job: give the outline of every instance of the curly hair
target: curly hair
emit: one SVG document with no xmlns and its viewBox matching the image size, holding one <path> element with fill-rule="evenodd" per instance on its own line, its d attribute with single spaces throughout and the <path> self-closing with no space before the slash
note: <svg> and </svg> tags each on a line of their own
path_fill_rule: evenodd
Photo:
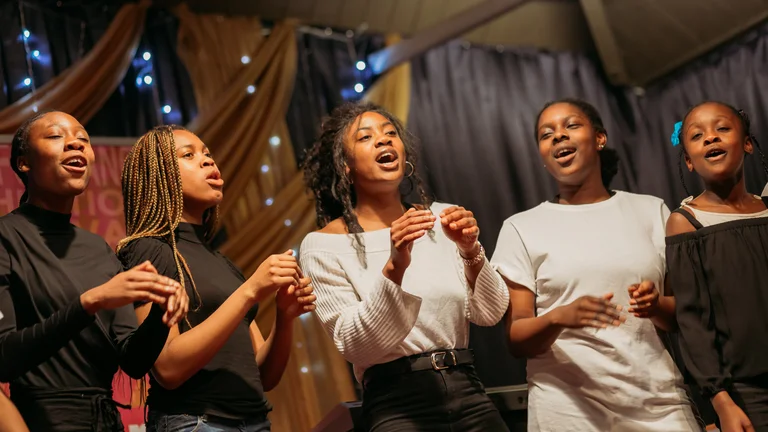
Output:
<svg viewBox="0 0 768 432">
<path fill-rule="evenodd" d="M 580 99 L 570 98 L 565 98 L 549 102 L 540 110 L 536 118 L 536 125 L 537 129 L 542 114 L 546 109 L 554 105 L 561 104 L 568 104 L 580 110 L 589 120 L 595 132 L 601 133 L 607 137 L 607 131 L 597 109 L 592 105 L 587 102 Z M 610 185 L 618 171 L 620 159 L 616 150 L 609 147 L 605 147 L 598 153 L 600 161 L 601 175 L 601 179 L 603 184 L 606 189 L 610 189 Z M 538 132 L 536 129 L 535 134 L 536 140 L 538 143 Z"/>
<path fill-rule="evenodd" d="M 415 139 L 405 128 L 402 122 L 395 116 L 380 106 L 370 103 L 347 103 L 334 109 L 330 116 L 323 121 L 319 136 L 311 148 L 306 151 L 303 167 L 305 182 L 315 197 L 317 224 L 320 229 L 339 217 L 343 219 L 348 232 L 355 235 L 356 242 L 355 246 L 360 257 L 364 259 L 364 245 L 360 234 L 363 230 L 354 211 L 356 204 L 356 195 L 354 187 L 346 172 L 348 156 L 345 151 L 344 143 L 350 127 L 361 115 L 370 112 L 379 114 L 392 123 L 405 148 L 406 160 L 415 168 L 412 174 L 406 178 L 411 190 L 401 191 L 403 203 L 414 189 L 418 192 L 422 205 L 426 208 L 430 208 L 431 200 L 427 195 L 421 178 L 416 170 L 417 158 Z"/>
</svg>

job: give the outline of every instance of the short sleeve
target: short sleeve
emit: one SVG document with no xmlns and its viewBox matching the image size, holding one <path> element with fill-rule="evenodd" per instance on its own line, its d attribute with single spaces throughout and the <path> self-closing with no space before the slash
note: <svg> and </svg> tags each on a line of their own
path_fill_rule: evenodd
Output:
<svg viewBox="0 0 768 432">
<path fill-rule="evenodd" d="M 159 239 L 153 238 L 140 238 L 131 242 L 120 250 L 117 255 L 124 269 L 128 270 L 146 261 L 150 261 L 157 271 L 162 275 L 180 282 L 178 271 L 174 257 L 173 250 L 169 244 Z M 148 302 L 137 302 L 135 306 L 147 303 Z"/>
<path fill-rule="evenodd" d="M 667 273 L 666 264 L 666 225 L 671 213 L 670 209 L 668 207 L 663 201 L 659 200 L 659 207 L 655 208 L 655 213 L 653 221 L 652 240 L 658 254 L 659 255 L 664 266 L 663 274 Z"/>
<path fill-rule="evenodd" d="M 150 261 L 157 271 L 160 274 L 175 280 L 179 281 L 179 275 L 172 248 L 167 242 L 154 238 L 141 238 L 131 242 L 118 252 L 118 257 L 124 268 L 128 270 L 146 261 Z"/>
<path fill-rule="evenodd" d="M 506 220 L 503 225 L 498 238 L 495 251 L 491 260 L 492 265 L 505 279 L 523 286 L 536 293 L 536 277 L 529 253 L 520 234 L 514 224 L 510 220 Z"/>
</svg>

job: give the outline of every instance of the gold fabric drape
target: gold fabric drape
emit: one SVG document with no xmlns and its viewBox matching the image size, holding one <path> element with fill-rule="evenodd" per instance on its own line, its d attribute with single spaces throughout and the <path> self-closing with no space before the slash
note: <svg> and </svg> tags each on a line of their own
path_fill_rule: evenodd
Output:
<svg viewBox="0 0 768 432">
<path fill-rule="evenodd" d="M 188 126 L 210 147 L 225 179 L 225 198 L 220 210 L 222 220 L 227 229 L 228 239 L 221 250 L 249 276 L 267 256 L 296 247 L 304 236 L 315 228 L 314 204 L 306 192 L 301 173 L 297 168 L 284 119 L 296 74 L 296 52 L 295 23 L 291 21 L 277 23 L 266 38 L 258 18 L 195 15 L 182 5 L 174 10 L 180 21 L 178 53 L 190 73 L 200 113 Z M 309 431 L 335 404 L 355 399 L 349 368 L 313 314 L 308 314 L 295 322 L 291 357 L 280 384 L 266 396 L 275 408 L 269 417 L 276 432 Z M 274 323 L 274 302 L 261 303 L 256 321 L 265 337 Z M 255 86 L 255 93 L 248 93 L 247 86 Z M 250 60 L 246 65 L 240 60 L 247 55 Z"/>
<path fill-rule="evenodd" d="M 121 8 L 105 33 L 91 50 L 80 60 L 48 82 L 20 100 L 0 111 L 0 133 L 12 134 L 28 118 L 36 112 L 48 109 L 61 110 L 70 114 L 85 124 L 94 116 L 121 82 L 135 55 L 143 31 L 146 12 L 150 2 L 145 0 L 137 4 L 125 4 Z"/>
</svg>

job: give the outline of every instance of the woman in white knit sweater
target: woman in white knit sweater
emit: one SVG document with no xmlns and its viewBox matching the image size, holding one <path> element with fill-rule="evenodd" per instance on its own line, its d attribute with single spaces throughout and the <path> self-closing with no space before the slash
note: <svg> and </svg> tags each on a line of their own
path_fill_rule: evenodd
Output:
<svg viewBox="0 0 768 432">
<path fill-rule="evenodd" d="M 478 240 L 479 229 L 472 213 L 460 207 L 428 202 L 415 169 L 415 152 L 401 121 L 381 108 L 370 104 L 347 104 L 335 110 L 322 126 L 321 136 L 306 156 L 305 175 L 308 186 L 315 194 L 319 231 L 307 235 L 300 248 L 300 263 L 306 275 L 312 278 L 317 297 L 317 314 L 343 356 L 353 364 L 356 376 L 363 384 L 363 415 L 369 431 L 422 430 L 502 431 L 507 429 L 474 371 L 472 351 L 467 349 L 470 322 L 484 326 L 496 325 L 505 314 L 509 294 L 502 279 L 491 267 Z M 405 203 L 401 187 L 404 182 L 419 191 L 423 201 L 418 206 Z"/>
</svg>

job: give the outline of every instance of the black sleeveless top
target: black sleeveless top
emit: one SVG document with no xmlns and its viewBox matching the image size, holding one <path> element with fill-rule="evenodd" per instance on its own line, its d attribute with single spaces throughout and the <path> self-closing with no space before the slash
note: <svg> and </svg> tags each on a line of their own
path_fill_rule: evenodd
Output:
<svg viewBox="0 0 768 432">
<path fill-rule="evenodd" d="M 676 300 L 676 313 L 679 326 L 679 340 L 685 366 L 706 398 L 724 390 L 729 391 L 734 381 L 768 388 L 768 361 L 764 358 L 768 350 L 768 281 L 768 217 L 732 221 L 704 227 L 689 213 L 682 208 L 675 211 L 686 217 L 697 231 L 666 237 L 666 255 L 669 281 Z M 768 207 L 768 198 L 763 198 Z"/>
</svg>

